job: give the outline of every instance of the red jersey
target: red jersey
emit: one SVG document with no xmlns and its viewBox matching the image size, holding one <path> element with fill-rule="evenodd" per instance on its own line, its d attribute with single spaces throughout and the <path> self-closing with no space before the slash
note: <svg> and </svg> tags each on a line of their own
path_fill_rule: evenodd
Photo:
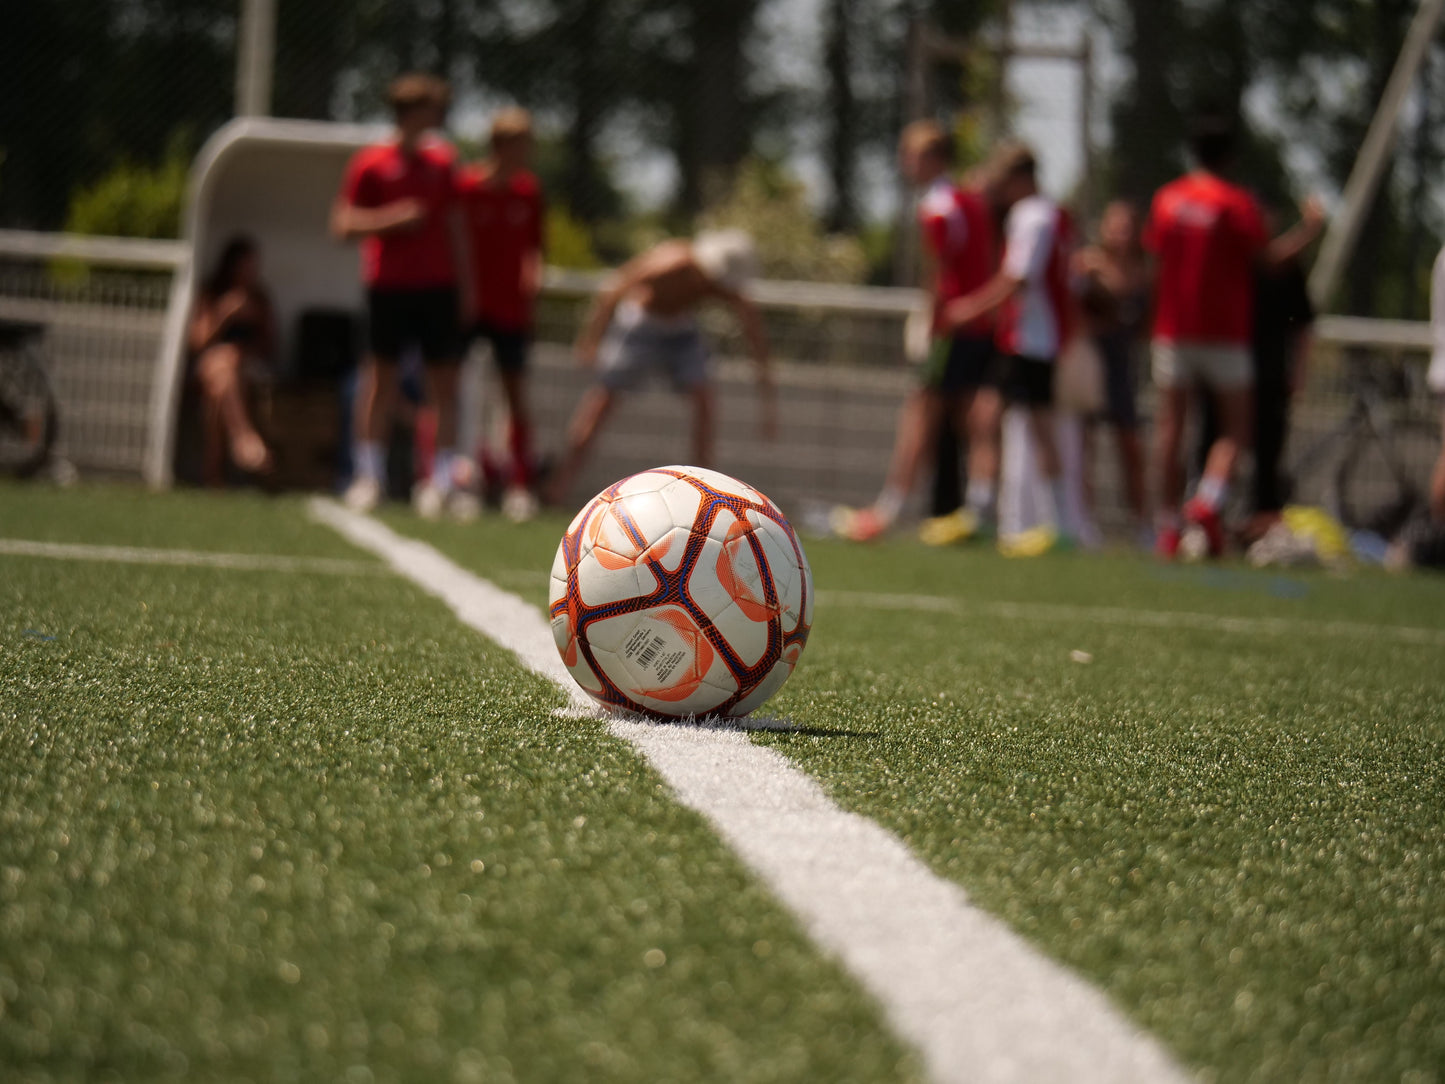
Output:
<svg viewBox="0 0 1445 1084">
<path fill-rule="evenodd" d="M 1247 345 L 1252 333 L 1254 264 L 1267 239 L 1263 215 L 1255 199 L 1244 189 L 1206 172 L 1195 172 L 1173 181 L 1156 192 L 1143 240 L 1157 260 L 1157 295 L 1154 337 L 1171 342 Z"/>
<path fill-rule="evenodd" d="M 361 241 L 362 279 L 368 287 L 383 289 L 427 289 L 452 286 L 457 282 L 451 236 L 450 213 L 454 203 L 455 153 L 449 144 L 439 139 L 428 139 L 412 154 L 407 154 L 394 142 L 365 147 L 353 156 L 343 181 L 342 196 L 357 208 L 377 208 L 401 199 L 417 199 L 426 206 L 426 219 L 414 228 L 387 234 L 366 236 Z"/>
<path fill-rule="evenodd" d="M 1075 242 L 1074 226 L 1067 212 L 1040 194 L 1017 201 L 1009 211 L 1005 228 L 1005 247 L 1001 270 L 1023 285 L 1001 308 L 996 342 L 1001 352 L 1044 361 L 1054 361 L 1072 332 L 1073 303 L 1069 287 L 1070 259 Z"/>
<path fill-rule="evenodd" d="M 500 183 L 489 183 L 484 169 L 475 165 L 460 172 L 457 189 L 465 217 L 475 279 L 474 308 L 478 319 L 507 331 L 529 331 L 533 318 L 533 299 L 523 287 L 523 270 L 528 260 L 543 249 L 545 216 L 540 182 L 531 172 L 519 171 Z"/>
<path fill-rule="evenodd" d="M 931 185 L 920 201 L 918 211 L 920 229 L 936 263 L 934 287 L 935 303 L 935 330 L 944 305 L 981 287 L 990 279 L 996 267 L 996 241 L 994 224 L 986 202 L 978 193 L 962 188 L 941 177 Z M 992 331 L 993 317 L 987 313 L 960 331 L 964 334 L 988 336 Z"/>
</svg>

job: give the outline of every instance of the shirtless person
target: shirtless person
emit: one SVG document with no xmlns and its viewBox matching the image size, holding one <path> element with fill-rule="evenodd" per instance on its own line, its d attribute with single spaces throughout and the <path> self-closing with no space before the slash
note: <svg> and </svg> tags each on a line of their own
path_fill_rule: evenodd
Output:
<svg viewBox="0 0 1445 1084">
<path fill-rule="evenodd" d="M 722 302 L 735 312 L 756 364 L 764 435 L 771 440 L 776 424 L 768 346 L 757 310 L 741 291 L 752 272 L 756 257 L 750 239 L 738 230 L 703 233 L 695 241 L 669 240 L 626 263 L 596 299 L 574 348 L 581 366 L 598 370 L 597 383 L 588 391 L 569 424 L 567 448 L 547 492 L 551 503 L 560 503 L 621 391 L 633 389 L 649 372 L 667 376 L 675 390 L 689 398 L 692 405 L 692 458 L 695 465 L 711 466 L 714 448 L 714 395 L 708 367 L 708 349 L 695 317 L 698 306 L 710 300 Z"/>
</svg>

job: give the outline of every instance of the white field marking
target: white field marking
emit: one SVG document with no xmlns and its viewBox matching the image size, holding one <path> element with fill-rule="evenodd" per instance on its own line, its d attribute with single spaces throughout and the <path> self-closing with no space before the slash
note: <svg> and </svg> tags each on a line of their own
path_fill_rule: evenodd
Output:
<svg viewBox="0 0 1445 1084">
<path fill-rule="evenodd" d="M 917 1046 L 933 1079 L 946 1082 L 1173 1082 L 1187 1079 L 1155 1040 L 1126 1020 L 1097 989 L 1028 946 L 1001 922 L 971 905 L 961 887 L 934 874 L 895 836 L 867 818 L 840 810 L 815 782 L 775 750 L 755 744 L 739 726 L 661 724 L 612 718 L 608 729 L 639 749 L 685 804 L 700 812 L 802 922 L 815 941 L 837 957 L 879 1002 L 896 1033 Z M 568 690 L 578 714 L 605 718 L 569 676 L 556 651 L 548 621 L 538 608 L 457 566 L 425 544 L 399 536 L 380 523 L 319 498 L 311 503 L 312 516 L 388 562 L 397 572 L 447 604 L 464 623 L 517 654 L 522 663 Z"/>
<path fill-rule="evenodd" d="M 954 597 L 901 593 L 824 590 L 817 592 L 817 603 L 875 609 L 933 612 L 1009 620 L 1058 621 L 1080 621 L 1116 625 L 1254 635 L 1324 636 L 1349 639 L 1376 638 L 1424 646 L 1445 646 L 1445 629 L 1332 620 L 1324 621 L 1286 617 L 1243 617 L 1183 611 L 1142 610 L 1122 607 L 1007 601 L 973 601 Z M 547 575 L 504 569 L 493 577 L 500 583 L 515 589 L 542 592 L 547 582 Z"/>
<path fill-rule="evenodd" d="M 0 538 L 0 556 L 21 556 L 87 562 L 103 562 L 220 568 L 232 570 L 349 575 L 376 573 L 379 566 L 368 562 L 344 559 L 197 551 L 180 549 L 152 548 L 46 542 Z"/>
<path fill-rule="evenodd" d="M 1350 639 L 1381 639 L 1431 646 L 1445 646 L 1445 629 L 1301 618 L 1243 617 L 1183 611 L 1156 611 L 1117 607 L 1027 602 L 977 601 L 927 595 L 840 591 L 818 591 L 816 600 L 821 604 L 834 603 L 864 608 L 936 612 L 1013 620 L 1080 621 L 1127 626 L 1263 635 L 1328 636 Z"/>
</svg>

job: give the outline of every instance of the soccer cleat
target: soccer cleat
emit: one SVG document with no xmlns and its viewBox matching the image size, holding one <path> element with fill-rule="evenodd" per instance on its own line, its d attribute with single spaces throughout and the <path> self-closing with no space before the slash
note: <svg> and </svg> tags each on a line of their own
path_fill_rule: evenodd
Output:
<svg viewBox="0 0 1445 1084">
<path fill-rule="evenodd" d="M 1016 558 L 1038 557 L 1056 549 L 1069 548 L 1068 544 L 1052 527 L 1040 526 L 1007 535 L 1000 535 L 998 542 L 998 551 L 1003 557 Z"/>
<path fill-rule="evenodd" d="M 851 509 L 841 505 L 834 509 L 831 519 L 834 532 L 839 538 L 857 542 L 866 542 L 874 540 L 886 532 L 890 524 L 872 508 Z"/>
<path fill-rule="evenodd" d="M 1220 557 L 1225 551 L 1225 536 L 1222 522 L 1217 511 L 1197 497 L 1187 501 L 1183 508 L 1183 514 L 1186 524 L 1192 524 L 1201 530 L 1206 540 L 1207 555 L 1211 557 Z"/>
<path fill-rule="evenodd" d="M 378 480 L 361 474 L 353 479 L 344 494 L 343 501 L 347 508 L 355 512 L 365 514 L 375 510 L 381 502 L 382 494 L 381 486 Z"/>
<path fill-rule="evenodd" d="M 939 547 L 954 545 L 970 540 L 978 534 L 980 529 L 980 521 L 976 513 L 965 507 L 948 514 L 927 519 L 919 527 L 919 538 L 924 544 Z"/>
<path fill-rule="evenodd" d="M 482 503 L 476 495 L 466 490 L 455 490 L 448 496 L 445 503 L 448 516 L 454 521 L 460 523 L 469 523 L 474 522 L 480 517 L 482 509 Z"/>
<path fill-rule="evenodd" d="M 1155 535 L 1154 549 L 1157 556 L 1166 561 L 1172 561 L 1177 557 L 1181 538 L 1180 528 L 1176 526 L 1167 526 L 1159 529 Z"/>
<path fill-rule="evenodd" d="M 538 509 L 537 498 L 527 489 L 520 486 L 513 486 L 506 491 L 501 503 L 501 509 L 504 516 L 513 523 L 527 522 L 536 516 Z"/>
<path fill-rule="evenodd" d="M 430 481 L 426 481 L 417 486 L 412 495 L 413 509 L 420 518 L 431 521 L 439 520 L 447 507 L 447 496 L 440 488 Z"/>
</svg>

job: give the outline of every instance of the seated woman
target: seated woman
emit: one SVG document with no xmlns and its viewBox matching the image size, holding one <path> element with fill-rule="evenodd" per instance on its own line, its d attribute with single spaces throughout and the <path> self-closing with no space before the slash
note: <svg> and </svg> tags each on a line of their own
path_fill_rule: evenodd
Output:
<svg viewBox="0 0 1445 1084">
<path fill-rule="evenodd" d="M 271 454 L 250 416 L 245 386 L 273 355 L 276 341 L 273 309 L 260 280 L 259 256 L 254 242 L 240 235 L 228 241 L 213 273 L 202 284 L 189 332 L 193 376 L 202 396 L 204 425 L 203 481 L 208 485 L 223 485 L 227 458 L 245 473 L 266 473 L 272 466 Z"/>
</svg>

